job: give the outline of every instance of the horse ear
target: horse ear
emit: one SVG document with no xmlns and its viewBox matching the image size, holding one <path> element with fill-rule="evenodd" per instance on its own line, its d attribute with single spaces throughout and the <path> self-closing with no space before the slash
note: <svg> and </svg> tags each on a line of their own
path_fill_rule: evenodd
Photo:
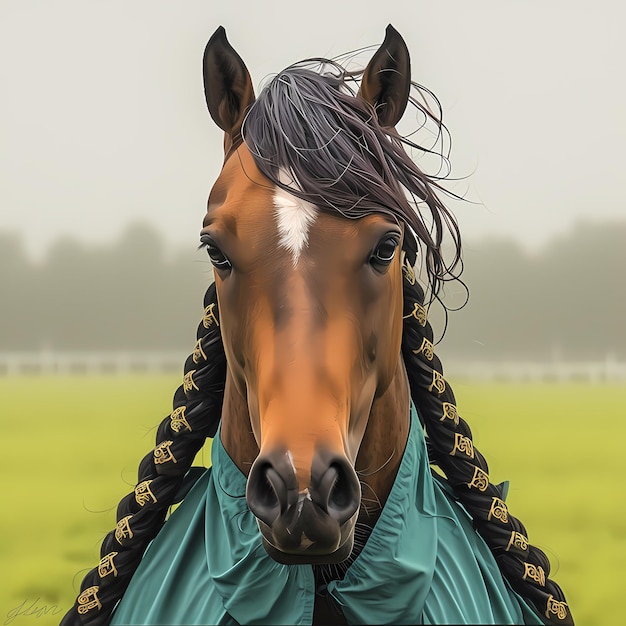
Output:
<svg viewBox="0 0 626 626">
<path fill-rule="evenodd" d="M 233 145 L 239 142 L 241 129 L 247 108 L 254 102 L 255 97 L 251 79 L 247 68 L 242 59 L 227 40 L 225 29 L 221 25 L 211 37 L 205 49 L 203 59 L 203 75 L 205 96 L 209 112 L 216 124 L 229 135 Z"/>
<path fill-rule="evenodd" d="M 411 82 L 410 58 L 407 46 L 403 38 L 392 26 L 388 25 L 384 42 L 371 59 L 364 72 L 359 91 L 359 95 L 375 108 L 381 126 L 394 127 L 400 120 L 407 106 Z"/>
</svg>

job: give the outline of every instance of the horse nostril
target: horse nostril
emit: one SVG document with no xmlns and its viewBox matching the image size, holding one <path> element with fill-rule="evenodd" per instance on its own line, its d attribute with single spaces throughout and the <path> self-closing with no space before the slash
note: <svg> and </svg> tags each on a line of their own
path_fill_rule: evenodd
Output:
<svg viewBox="0 0 626 626">
<path fill-rule="evenodd" d="M 323 473 L 319 479 L 312 481 L 311 496 L 314 502 L 340 524 L 346 523 L 356 512 L 360 504 L 360 486 L 356 474 L 350 464 L 341 458 L 332 462 Z"/>
<path fill-rule="evenodd" d="M 253 464 L 247 481 L 246 498 L 250 511 L 262 522 L 272 527 L 278 518 L 285 515 L 291 506 L 292 514 L 296 512 L 295 505 L 300 501 L 297 479 L 289 455 L 282 453 L 272 453 L 258 457 Z M 309 495 L 312 502 L 331 518 L 340 524 L 347 522 L 358 510 L 360 503 L 360 484 L 353 468 L 347 460 L 340 456 L 323 454 L 316 454 L 313 461 Z M 297 510 L 298 517 L 302 509 L 301 505 Z"/>
<path fill-rule="evenodd" d="M 253 463 L 248 479 L 246 491 L 246 498 L 250 509 L 255 516 L 266 524 L 271 526 L 278 516 L 287 509 L 288 501 L 288 493 L 286 484 L 270 462 L 266 461 Z"/>
</svg>

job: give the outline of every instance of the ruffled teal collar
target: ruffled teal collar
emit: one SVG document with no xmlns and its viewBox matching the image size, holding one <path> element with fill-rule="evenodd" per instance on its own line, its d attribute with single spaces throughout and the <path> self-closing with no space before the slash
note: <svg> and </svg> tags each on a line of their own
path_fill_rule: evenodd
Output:
<svg viewBox="0 0 626 626">
<path fill-rule="evenodd" d="M 423 434 L 413 405 L 410 431 L 403 459 L 385 507 L 363 550 L 340 581 L 332 581 L 327 588 L 351 624 L 459 623 L 543 623 L 504 582 L 492 555 L 482 539 L 477 535 L 465 510 L 456 503 L 430 471 Z M 150 546 L 114 616 L 112 624 L 252 624 L 312 624 L 315 584 L 311 565 L 286 566 L 273 561 L 264 551 L 258 526 L 245 501 L 246 479 L 224 450 L 218 434 L 212 448 L 212 468 L 202 476 Z"/>
</svg>

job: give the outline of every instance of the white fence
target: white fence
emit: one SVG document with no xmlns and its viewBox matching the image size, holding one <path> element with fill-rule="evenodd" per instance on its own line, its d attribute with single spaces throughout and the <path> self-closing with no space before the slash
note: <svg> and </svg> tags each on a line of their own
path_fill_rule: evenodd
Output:
<svg viewBox="0 0 626 626">
<path fill-rule="evenodd" d="M 473 380 L 524 382 L 525 381 L 566 382 L 626 382 L 626 362 L 620 362 L 611 358 L 600 361 L 502 361 L 496 362 L 474 361 L 449 361 L 443 365 L 446 378 L 453 379 L 465 378 Z"/>
<path fill-rule="evenodd" d="M 36 352 L 0 352 L 0 376 L 29 375 L 103 374 L 127 374 L 182 373 L 187 354 L 179 352 L 63 352 L 40 351 Z M 449 380 L 464 379 L 494 381 L 551 381 L 626 382 L 626 364 L 609 357 L 604 360 L 579 362 L 555 361 L 530 362 L 526 361 L 507 361 L 491 362 L 447 359 L 444 364 L 444 374 Z"/>
<path fill-rule="evenodd" d="M 39 352 L 0 352 L 0 376 L 25 375 L 105 374 L 153 373 L 182 373 L 185 360 L 188 355 L 180 352 L 123 352 L 119 351 L 101 352 L 62 352 L 43 351 Z"/>
</svg>

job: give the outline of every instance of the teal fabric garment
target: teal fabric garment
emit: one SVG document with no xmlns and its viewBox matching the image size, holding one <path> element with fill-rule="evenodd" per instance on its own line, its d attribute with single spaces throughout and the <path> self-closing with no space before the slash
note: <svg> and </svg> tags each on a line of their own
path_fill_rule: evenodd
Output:
<svg viewBox="0 0 626 626">
<path fill-rule="evenodd" d="M 410 431 L 405 453 L 387 503 L 362 552 L 348 570 L 343 580 L 330 583 L 328 589 L 351 624 L 524 624 L 542 624 L 541 620 L 503 580 L 490 550 L 474 530 L 467 512 L 450 497 L 444 484 L 430 472 L 423 433 L 413 406 Z M 276 563 L 265 553 L 255 518 L 248 510 L 245 499 L 246 480 L 221 445 L 218 432 L 213 444 L 212 466 L 199 480 L 150 545 L 113 617 L 112 624 L 312 624 L 314 597 L 314 576 L 310 565 L 289 566 Z"/>
</svg>

